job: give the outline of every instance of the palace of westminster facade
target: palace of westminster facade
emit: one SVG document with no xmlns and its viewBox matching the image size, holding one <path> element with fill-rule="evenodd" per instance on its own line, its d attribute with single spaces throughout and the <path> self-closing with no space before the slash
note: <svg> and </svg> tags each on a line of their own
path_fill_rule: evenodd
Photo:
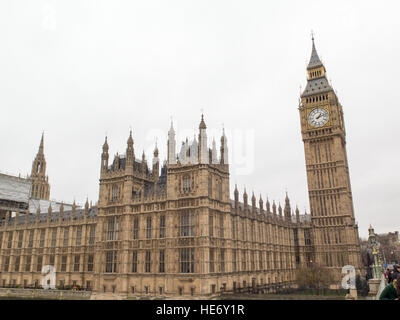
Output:
<svg viewBox="0 0 400 320">
<path fill-rule="evenodd" d="M 308 80 L 299 105 L 300 118 L 304 145 L 311 215 L 300 215 L 298 209 L 292 210 L 287 194 L 283 208 L 267 200 L 265 206 L 261 197 L 257 200 L 253 193 L 249 200 L 245 190 L 240 201 L 238 189 L 234 189 L 234 199 L 230 200 L 227 137 L 222 133 L 219 156 L 214 143 L 211 149 L 207 145 L 207 130 L 203 115 L 200 123 L 198 140 L 184 143 L 177 157 L 175 135 L 172 123 L 168 135 L 168 160 L 161 167 L 156 146 L 150 169 L 143 153 L 141 160 L 135 157 L 133 137 L 129 136 L 125 155 L 117 155 L 109 164 L 108 143 L 106 138 L 101 156 L 99 199 L 95 207 L 86 202 L 84 209 L 74 205 L 66 210 L 62 204 L 56 212 L 50 204 L 47 210 L 38 209 L 30 215 L 26 203 L 0 198 L 0 286 L 29 286 L 41 284 L 42 268 L 46 265 L 55 266 L 57 287 L 77 285 L 99 292 L 107 292 L 125 296 L 205 296 L 251 288 L 266 290 L 274 285 L 289 286 L 295 283 L 296 269 L 315 263 L 332 269 L 339 285 L 343 266 L 349 264 L 360 270 L 361 264 L 358 228 L 355 222 L 346 151 L 345 131 L 342 108 L 334 91 L 326 79 L 324 67 L 317 54 L 313 39 L 312 54 L 307 70 Z M 43 135 L 39 151 L 33 163 L 30 178 L 30 198 L 48 200 L 50 193 L 43 148 Z M 21 178 L 11 177 L 18 182 Z"/>
</svg>

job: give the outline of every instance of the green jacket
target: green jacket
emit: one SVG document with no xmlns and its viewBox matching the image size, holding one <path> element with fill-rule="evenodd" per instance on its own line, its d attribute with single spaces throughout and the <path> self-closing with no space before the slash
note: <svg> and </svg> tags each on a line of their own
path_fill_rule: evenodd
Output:
<svg viewBox="0 0 400 320">
<path fill-rule="evenodd" d="M 391 283 L 385 287 L 385 288 L 382 292 L 379 298 L 379 300 L 395 300 L 397 297 L 398 299 L 397 292 L 393 283 L 393 282 Z"/>
</svg>

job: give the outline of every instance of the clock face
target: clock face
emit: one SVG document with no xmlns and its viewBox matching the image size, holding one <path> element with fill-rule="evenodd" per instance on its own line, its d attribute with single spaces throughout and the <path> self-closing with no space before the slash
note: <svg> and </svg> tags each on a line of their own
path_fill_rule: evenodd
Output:
<svg viewBox="0 0 400 320">
<path fill-rule="evenodd" d="M 310 112 L 309 117 L 308 119 L 310 124 L 315 127 L 321 127 L 325 125 L 328 121 L 329 117 L 329 114 L 327 110 L 323 108 L 317 108 Z"/>
</svg>

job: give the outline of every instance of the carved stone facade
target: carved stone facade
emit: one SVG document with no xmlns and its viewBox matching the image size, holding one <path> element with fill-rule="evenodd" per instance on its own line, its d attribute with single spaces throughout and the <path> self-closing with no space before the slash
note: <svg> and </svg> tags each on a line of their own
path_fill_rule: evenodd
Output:
<svg viewBox="0 0 400 320">
<path fill-rule="evenodd" d="M 341 268 L 345 265 L 353 265 L 359 272 L 361 267 L 361 259 L 358 227 L 355 220 L 346 148 L 346 135 L 344 122 L 343 109 L 334 90 L 330 85 L 326 77 L 326 70 L 317 53 L 313 38 L 312 55 L 307 69 L 308 77 L 307 85 L 302 95 L 299 108 L 306 163 L 310 208 L 314 233 L 313 242 L 315 251 L 312 259 L 317 263 L 332 268 L 338 280 L 341 276 Z"/>
<path fill-rule="evenodd" d="M 279 286 L 292 286 L 295 281 L 295 269 L 315 263 L 338 268 L 347 262 L 357 265 L 359 258 L 358 234 L 354 219 L 345 147 L 345 137 L 342 110 L 335 94 L 319 76 L 324 77 L 325 68 L 315 60 L 315 46 L 309 70 L 309 85 L 302 97 L 300 110 L 310 196 L 311 215 L 300 215 L 299 210 L 293 211 L 287 194 L 283 208 L 253 195 L 249 201 L 246 190 L 239 202 L 239 191 L 235 187 L 234 200 L 230 200 L 229 179 L 228 144 L 224 131 L 221 137 L 221 148 L 219 154 L 214 143 L 208 148 L 207 128 L 202 115 L 198 134 L 191 144 L 184 142 L 180 152 L 176 151 L 175 133 L 172 123 L 168 135 L 168 160 L 161 166 L 156 146 L 150 169 L 144 154 L 138 160 L 135 155 L 132 131 L 128 137 L 126 153 L 115 157 L 109 165 L 109 145 L 106 137 L 101 156 L 99 203 L 92 208 L 87 201 L 84 210 L 73 205 L 72 210 L 53 212 L 51 205 L 46 213 L 29 214 L 29 209 L 5 209 L 5 219 L 0 222 L 0 286 L 15 285 L 27 286 L 41 283 L 41 267 L 52 264 L 56 270 L 56 283 L 59 287 L 77 285 L 90 288 L 97 293 L 114 293 L 123 296 L 209 296 L 224 292 L 273 290 Z M 317 129 L 309 127 L 308 116 L 319 106 L 328 112 L 328 124 Z M 41 178 L 46 174 L 42 143 L 31 173 L 40 172 Z M 46 197 L 49 192 L 47 178 L 36 179 L 45 191 L 39 197 Z M 326 115 L 313 112 L 317 122 Z"/>
</svg>

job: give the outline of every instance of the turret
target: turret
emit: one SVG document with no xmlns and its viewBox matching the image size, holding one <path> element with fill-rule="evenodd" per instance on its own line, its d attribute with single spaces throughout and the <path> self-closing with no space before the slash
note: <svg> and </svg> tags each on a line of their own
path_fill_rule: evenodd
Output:
<svg viewBox="0 0 400 320">
<path fill-rule="evenodd" d="M 252 212 L 254 213 L 256 210 L 256 199 L 254 194 L 254 190 L 252 193 L 252 200 L 251 198 L 252 204 Z"/>
<path fill-rule="evenodd" d="M 287 221 L 291 221 L 291 210 L 289 196 L 288 198 L 288 193 L 286 192 L 285 202 L 284 213 L 285 218 Z"/>
<path fill-rule="evenodd" d="M 209 157 L 207 143 L 206 124 L 205 124 L 203 115 L 202 113 L 201 120 L 199 127 L 199 153 L 198 151 L 199 157 L 199 163 L 206 164 L 210 163 L 209 162 Z"/>
<path fill-rule="evenodd" d="M 109 148 L 107 140 L 107 135 L 105 138 L 105 141 L 103 145 L 103 151 L 101 157 L 101 173 L 106 172 L 108 168 L 108 164 L 109 156 L 108 152 Z"/>
<path fill-rule="evenodd" d="M 264 212 L 263 205 L 263 201 L 260 193 L 259 202 L 260 213 L 263 213 Z"/>
<path fill-rule="evenodd" d="M 168 133 L 168 164 L 176 164 L 176 150 L 175 133 L 172 121 L 171 122 L 171 127 Z"/>
<path fill-rule="evenodd" d="M 223 164 L 228 165 L 228 152 L 227 141 L 227 137 L 226 137 L 224 129 L 223 128 L 223 132 L 221 138 L 221 143 L 220 150 L 221 156 L 220 163 Z"/>
<path fill-rule="evenodd" d="M 212 164 L 218 164 L 218 157 L 217 152 L 215 139 L 213 137 L 212 148 Z"/>
<path fill-rule="evenodd" d="M 235 208 L 238 208 L 239 197 L 239 193 L 238 191 L 236 183 L 235 185 L 234 196 Z"/>
<path fill-rule="evenodd" d="M 267 214 L 271 214 L 270 207 L 270 203 L 268 198 L 267 196 L 266 208 Z"/>
<path fill-rule="evenodd" d="M 152 169 L 152 173 L 154 181 L 155 182 L 157 182 L 159 178 L 159 163 L 160 165 L 159 157 L 159 153 L 157 145 L 157 143 L 156 142 L 155 148 L 153 154 Z"/>
<path fill-rule="evenodd" d="M 283 219 L 282 210 L 282 208 L 280 203 L 279 201 L 278 211 L 280 220 L 281 219 Z"/>
<path fill-rule="evenodd" d="M 277 214 L 275 201 L 273 199 L 272 210 L 272 211 L 275 218 Z"/>
<path fill-rule="evenodd" d="M 245 212 L 247 210 L 248 204 L 248 198 L 247 194 L 246 189 L 244 189 L 243 200 Z"/>
<path fill-rule="evenodd" d="M 296 216 L 296 222 L 299 223 L 300 223 L 300 216 L 298 207 L 296 205 L 296 212 L 295 210 Z"/>
<path fill-rule="evenodd" d="M 134 155 L 134 147 L 133 145 L 134 143 L 132 135 L 132 130 L 130 130 L 130 134 L 128 140 L 127 140 L 126 159 L 126 170 L 132 170 L 133 173 L 133 165 L 135 156 Z"/>
</svg>

